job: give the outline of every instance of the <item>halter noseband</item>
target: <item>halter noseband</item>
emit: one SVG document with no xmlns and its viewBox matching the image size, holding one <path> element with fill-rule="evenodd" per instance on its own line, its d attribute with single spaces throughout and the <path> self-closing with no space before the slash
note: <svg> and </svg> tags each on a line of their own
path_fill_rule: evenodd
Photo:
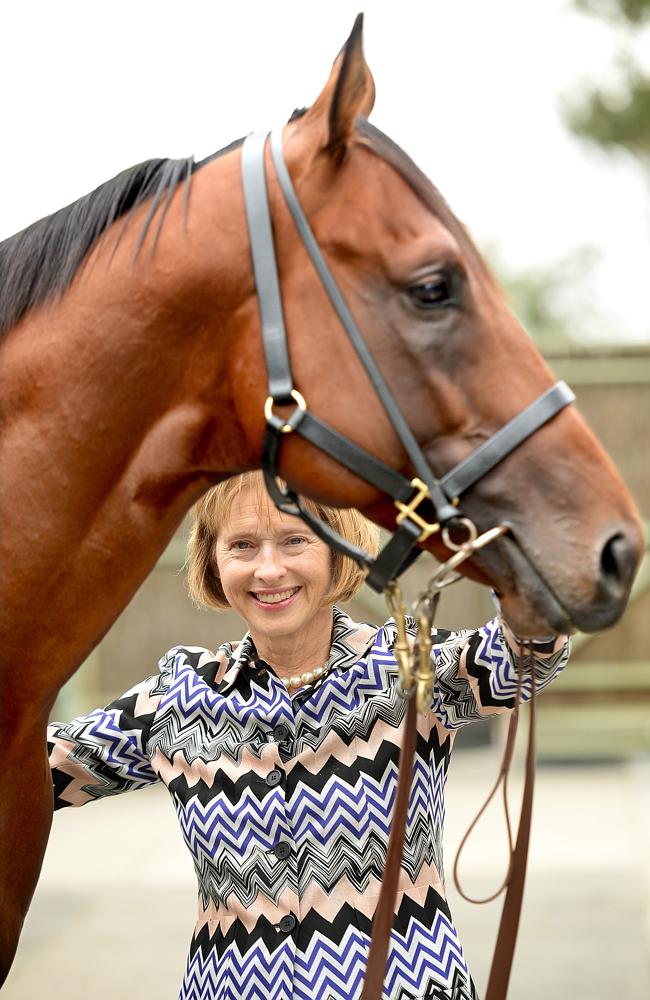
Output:
<svg viewBox="0 0 650 1000">
<path fill-rule="evenodd" d="M 266 431 L 263 446 L 262 466 L 268 491 L 280 511 L 301 517 L 324 542 L 368 569 L 367 583 L 381 593 L 419 554 L 418 544 L 439 530 L 464 520 L 458 506 L 460 496 L 576 397 L 563 381 L 554 385 L 440 479 L 436 478 L 387 386 L 330 271 L 299 202 L 283 157 L 281 131 L 271 133 L 271 153 L 281 189 L 296 227 L 325 290 L 359 358 L 416 473 L 411 481 L 349 440 L 309 411 L 306 401 L 293 384 L 282 305 L 265 173 L 264 152 L 269 133 L 249 135 L 243 144 L 242 167 L 245 202 L 270 392 L 265 405 Z M 290 489 L 280 489 L 277 478 L 282 435 L 295 431 L 330 457 L 393 499 L 398 510 L 395 533 L 376 558 L 343 538 L 306 508 L 300 496 Z M 294 405 L 293 413 L 285 419 L 274 414 L 275 407 Z"/>
</svg>

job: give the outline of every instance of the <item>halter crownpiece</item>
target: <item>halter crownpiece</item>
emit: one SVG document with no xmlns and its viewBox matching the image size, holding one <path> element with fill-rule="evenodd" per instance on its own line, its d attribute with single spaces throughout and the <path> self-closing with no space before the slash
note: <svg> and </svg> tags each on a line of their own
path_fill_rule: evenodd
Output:
<svg viewBox="0 0 650 1000">
<path fill-rule="evenodd" d="M 370 454 L 310 412 L 307 402 L 293 384 L 267 189 L 264 156 L 268 133 L 248 135 L 242 150 L 242 173 L 247 220 L 270 392 L 265 405 L 266 431 L 263 446 L 262 466 L 268 491 L 279 510 L 302 518 L 323 541 L 367 569 L 367 583 L 379 593 L 419 555 L 418 544 L 461 517 L 458 498 L 531 435 L 576 398 L 565 382 L 558 382 L 445 475 L 437 479 L 384 380 L 331 273 L 297 197 L 282 154 L 281 131 L 271 134 L 272 158 L 285 201 L 320 280 L 417 474 L 410 480 Z M 306 508 L 300 496 L 289 488 L 281 488 L 277 479 L 282 436 L 296 431 L 316 447 L 393 499 L 397 508 L 395 533 L 376 558 L 341 537 Z M 277 416 L 275 407 L 295 406 L 288 418 Z"/>
</svg>

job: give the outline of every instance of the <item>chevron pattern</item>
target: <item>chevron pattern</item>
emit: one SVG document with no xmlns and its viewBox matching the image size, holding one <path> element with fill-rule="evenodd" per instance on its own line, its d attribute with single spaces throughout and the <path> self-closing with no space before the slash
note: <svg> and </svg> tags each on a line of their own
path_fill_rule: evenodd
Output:
<svg viewBox="0 0 650 1000">
<path fill-rule="evenodd" d="M 230 941 L 223 948 L 194 945 L 186 969 L 181 996 L 186 1000 L 212 1000 L 243 997 L 264 1000 L 271 998 L 303 1000 L 343 1000 L 360 996 L 364 981 L 370 935 L 361 931 L 350 914 L 351 920 L 340 935 L 335 925 L 328 927 L 318 920 L 305 948 L 289 939 L 272 951 L 263 942 L 263 934 L 243 954 L 236 941 Z M 404 999 L 411 997 L 452 998 L 456 1000 L 475 1000 L 476 994 L 465 964 L 451 921 L 437 910 L 433 927 L 411 920 L 408 937 L 393 933 L 384 995 Z"/>
<path fill-rule="evenodd" d="M 357 624 L 335 608 L 329 673 L 292 697 L 267 664 L 259 662 L 250 636 L 216 651 L 176 647 L 161 660 L 159 672 L 105 708 L 66 724 L 49 727 L 50 756 L 57 809 L 163 781 L 168 787 L 198 877 L 199 911 L 180 995 L 183 1000 L 354 1000 L 360 996 L 365 975 L 372 919 L 381 886 L 396 790 L 406 704 L 397 692 L 393 621 L 379 629 Z M 517 685 L 514 658 L 498 619 L 475 631 L 437 632 L 434 636 L 436 683 L 431 714 L 419 723 L 405 844 L 383 1000 L 475 1000 L 476 995 L 445 898 L 442 846 L 445 784 L 455 731 L 462 725 L 511 708 Z M 551 682 L 567 660 L 567 647 L 551 641 L 536 654 L 535 669 L 540 688 Z"/>
</svg>

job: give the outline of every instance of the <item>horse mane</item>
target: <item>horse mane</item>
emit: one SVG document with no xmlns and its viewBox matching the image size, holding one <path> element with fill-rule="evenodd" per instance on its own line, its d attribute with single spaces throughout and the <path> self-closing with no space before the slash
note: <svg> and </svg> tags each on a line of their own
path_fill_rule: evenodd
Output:
<svg viewBox="0 0 650 1000">
<path fill-rule="evenodd" d="M 140 234 L 136 254 L 142 249 L 157 211 L 161 209 L 153 236 L 153 250 L 160 233 L 173 193 L 182 181 L 185 186 L 186 212 L 192 174 L 209 162 L 239 146 L 243 140 L 239 139 L 198 163 L 191 157 L 180 159 L 152 159 L 128 168 L 71 204 L 36 222 L 0 243 L 0 336 L 16 324 L 29 310 L 51 298 L 65 293 L 88 254 L 107 230 L 118 220 L 149 199 L 151 205 Z"/>
<path fill-rule="evenodd" d="M 136 256 L 143 247 L 157 212 L 161 209 L 153 236 L 153 251 L 159 236 L 173 193 L 182 181 L 185 186 L 185 205 L 187 210 L 191 178 L 194 172 L 215 159 L 241 146 L 243 139 L 238 139 L 197 163 L 192 157 L 180 159 L 152 159 L 129 168 L 71 204 L 36 222 L 0 243 L 0 337 L 18 322 L 29 310 L 55 296 L 66 292 L 90 251 L 115 222 L 149 199 L 151 204 L 138 239 Z M 398 171 L 415 192 L 459 241 L 474 263 L 485 275 L 491 277 L 470 236 L 431 182 L 396 143 L 366 120 L 359 117 L 356 125 L 361 141 Z M 307 108 L 298 108 L 288 120 L 293 121 L 303 116 Z"/>
</svg>

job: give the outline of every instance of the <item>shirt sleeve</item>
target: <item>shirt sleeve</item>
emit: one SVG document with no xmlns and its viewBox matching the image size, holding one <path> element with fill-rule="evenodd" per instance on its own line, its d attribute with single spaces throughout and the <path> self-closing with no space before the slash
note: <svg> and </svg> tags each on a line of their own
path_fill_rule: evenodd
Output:
<svg viewBox="0 0 650 1000">
<path fill-rule="evenodd" d="M 470 722 L 509 711 L 515 706 L 518 681 L 517 664 L 519 653 L 519 642 L 501 618 L 495 618 L 478 629 L 453 632 L 437 631 L 433 633 L 433 653 L 435 664 L 435 676 L 433 709 L 440 722 L 448 729 L 457 729 Z M 570 650 L 570 640 L 566 635 L 533 641 L 533 655 L 537 693 L 547 687 L 559 674 L 567 662 Z M 521 701 L 528 702 L 532 693 L 531 667 L 527 666 L 521 686 Z"/>
<path fill-rule="evenodd" d="M 54 809 L 83 805 L 90 801 L 147 786 L 158 780 L 146 752 L 149 734 L 159 703 L 169 684 L 171 664 L 174 658 L 171 653 L 160 659 L 160 673 L 145 680 L 102 709 L 98 709 L 64 724 L 53 722 L 47 730 L 48 751 L 54 791 Z"/>
</svg>

